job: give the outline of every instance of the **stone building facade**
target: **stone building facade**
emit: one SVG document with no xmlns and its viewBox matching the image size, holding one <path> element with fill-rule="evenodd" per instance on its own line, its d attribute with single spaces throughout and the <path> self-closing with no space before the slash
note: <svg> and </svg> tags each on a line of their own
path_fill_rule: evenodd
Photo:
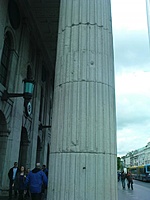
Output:
<svg viewBox="0 0 150 200">
<path fill-rule="evenodd" d="M 117 179 L 114 175 L 117 171 L 116 132 L 115 92 L 114 79 L 114 67 L 112 34 L 111 7 L 110 0 L 48 0 L 43 1 L 39 0 L 1 0 L 0 5 L 0 56 L 1 60 L 0 71 L 0 95 L 2 96 L 5 89 L 10 93 L 19 93 L 23 91 L 23 81 L 26 77 L 27 69 L 29 65 L 32 70 L 35 82 L 35 88 L 31 102 L 32 106 L 32 111 L 31 115 L 27 116 L 25 110 L 24 99 L 20 97 L 14 98 L 10 98 L 6 101 L 0 100 L 0 156 L 1 160 L 0 165 L 2 172 L 0 175 L 0 188 L 2 192 L 8 189 L 8 183 L 7 174 L 14 161 L 18 161 L 19 165 L 24 165 L 28 168 L 33 168 L 36 162 L 40 162 L 48 165 L 49 171 L 48 198 L 59 200 L 82 200 L 100 199 L 107 200 L 117 200 Z M 50 128 L 39 129 L 39 124 L 53 126 Z"/>
<path fill-rule="evenodd" d="M 132 151 L 128 153 L 124 156 L 122 157 L 123 165 L 123 166 L 127 168 L 133 166 L 139 166 L 143 165 L 150 164 L 150 141 L 147 145 L 142 148 Z"/>
<path fill-rule="evenodd" d="M 1 59 L 0 68 L 0 97 L 6 88 L 9 93 L 23 93 L 23 89 L 24 85 L 23 81 L 26 77 L 28 65 L 31 67 L 35 83 L 35 87 L 33 97 L 31 101 L 32 107 L 32 114 L 28 117 L 25 112 L 24 99 L 20 97 L 18 98 L 11 98 L 6 101 L 0 100 L 0 165 L 1 169 L 0 178 L 0 188 L 2 192 L 8 189 L 8 178 L 7 174 L 10 167 L 12 167 L 14 162 L 18 161 L 19 165 L 23 165 L 27 168 L 33 168 L 36 162 L 40 162 L 44 164 L 48 165 L 50 149 L 50 135 L 51 133 L 50 128 L 39 130 L 39 125 L 51 125 L 51 119 L 54 83 L 54 64 L 48 60 L 50 59 L 45 52 L 42 41 L 38 32 L 39 32 L 36 26 L 31 19 L 31 13 L 26 13 L 25 7 L 18 2 L 13 0 L 12 1 L 2 0 L 0 3 L 0 55 Z"/>
</svg>

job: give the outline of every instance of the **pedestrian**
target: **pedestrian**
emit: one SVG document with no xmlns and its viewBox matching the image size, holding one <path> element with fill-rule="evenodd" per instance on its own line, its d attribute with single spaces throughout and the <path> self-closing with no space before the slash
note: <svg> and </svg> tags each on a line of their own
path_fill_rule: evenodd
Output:
<svg viewBox="0 0 150 200">
<path fill-rule="evenodd" d="M 10 169 L 8 173 L 9 181 L 9 199 L 12 199 L 12 192 L 14 184 L 14 182 L 16 175 L 19 171 L 18 164 L 17 162 L 14 162 L 14 166 L 11 168 Z M 15 199 L 17 196 L 17 189 L 16 191 L 14 187 L 14 193 Z"/>
<path fill-rule="evenodd" d="M 130 171 L 127 173 L 127 177 L 128 183 L 127 184 L 129 190 L 130 188 L 130 184 L 131 186 L 132 191 L 133 189 L 133 176 L 131 172 Z"/>
<path fill-rule="evenodd" d="M 117 173 L 118 177 L 118 183 L 120 180 L 121 175 L 120 172 Z"/>
<path fill-rule="evenodd" d="M 124 169 L 121 173 L 121 176 L 122 188 L 125 189 L 125 182 L 126 174 L 124 173 Z"/>
<path fill-rule="evenodd" d="M 44 183 L 42 186 L 42 195 L 43 199 L 46 199 L 47 193 L 47 185 L 46 187 Z M 46 175 L 48 179 L 48 169 L 47 169 L 45 164 L 44 165 L 43 163 L 42 168 L 43 171 Z"/>
<path fill-rule="evenodd" d="M 24 166 L 21 166 L 20 171 L 18 172 L 14 181 L 14 187 L 17 191 L 18 189 L 19 195 L 18 200 L 23 200 L 24 199 L 25 185 L 25 181 L 26 177 L 25 170 Z"/>
<path fill-rule="evenodd" d="M 42 169 L 43 171 L 46 175 L 48 178 L 48 168 L 47 170 L 46 165 L 42 165 Z"/>
<path fill-rule="evenodd" d="M 30 196 L 29 185 L 26 187 L 26 191 L 24 197 L 26 199 L 30 199 Z M 29 174 L 30 170 L 28 167 L 26 171 L 26 176 Z"/>
<path fill-rule="evenodd" d="M 26 178 L 26 182 L 25 180 L 26 189 L 29 184 L 29 187 L 31 195 L 31 199 L 34 200 L 41 200 L 42 185 L 45 184 L 46 187 L 48 182 L 48 181 L 47 177 L 43 171 L 41 169 L 40 163 L 36 163 L 36 167 L 31 171 L 29 173 L 27 177 Z"/>
</svg>

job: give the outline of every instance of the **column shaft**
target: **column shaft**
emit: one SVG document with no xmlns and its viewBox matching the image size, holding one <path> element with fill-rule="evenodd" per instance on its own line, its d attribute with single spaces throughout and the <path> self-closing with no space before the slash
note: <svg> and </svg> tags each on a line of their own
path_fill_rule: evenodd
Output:
<svg viewBox="0 0 150 200">
<path fill-rule="evenodd" d="M 53 109 L 52 128 L 51 148 L 50 152 L 48 198 L 55 200 L 117 200 L 117 175 L 116 164 L 117 160 L 116 151 L 116 124 L 115 101 L 114 74 L 113 47 L 111 21 L 111 11 L 110 0 L 61 0 L 58 41 L 57 60 L 55 76 L 54 99 Z"/>
</svg>

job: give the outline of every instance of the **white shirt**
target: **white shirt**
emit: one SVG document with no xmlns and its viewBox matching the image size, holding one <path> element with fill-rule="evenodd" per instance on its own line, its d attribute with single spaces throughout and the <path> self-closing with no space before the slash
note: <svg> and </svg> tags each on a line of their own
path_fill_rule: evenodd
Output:
<svg viewBox="0 0 150 200">
<path fill-rule="evenodd" d="M 14 180 L 16 176 L 17 168 L 13 168 L 13 180 Z"/>
</svg>

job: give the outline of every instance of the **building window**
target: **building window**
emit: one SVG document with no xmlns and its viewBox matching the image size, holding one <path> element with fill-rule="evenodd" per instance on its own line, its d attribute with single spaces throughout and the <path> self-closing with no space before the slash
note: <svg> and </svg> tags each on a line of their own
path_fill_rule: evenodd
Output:
<svg viewBox="0 0 150 200">
<path fill-rule="evenodd" d="M 10 61 L 11 49 L 11 41 L 9 33 L 8 35 L 7 33 L 4 41 L 4 44 L 1 58 L 0 71 L 0 83 L 5 86 L 6 86 L 6 82 L 7 78 L 8 69 Z"/>
</svg>

